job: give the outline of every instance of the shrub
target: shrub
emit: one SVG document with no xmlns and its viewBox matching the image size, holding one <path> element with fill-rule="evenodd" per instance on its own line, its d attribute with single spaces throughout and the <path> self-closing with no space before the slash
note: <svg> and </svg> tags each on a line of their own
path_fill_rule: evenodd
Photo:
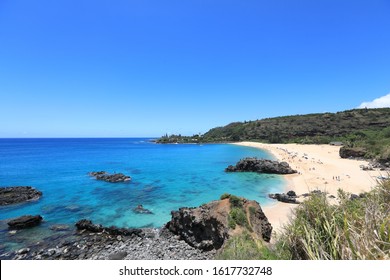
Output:
<svg viewBox="0 0 390 280">
<path fill-rule="evenodd" d="M 215 257 L 215 259 L 226 260 L 274 260 L 278 257 L 270 250 L 259 240 L 255 240 L 248 232 L 245 232 L 240 235 L 230 238 L 222 249 Z"/>
<path fill-rule="evenodd" d="M 236 207 L 240 208 L 243 206 L 243 202 L 242 199 L 234 195 L 230 195 L 229 200 L 231 204 L 232 207 Z"/>
<path fill-rule="evenodd" d="M 248 226 L 248 223 L 246 215 L 243 209 L 241 208 L 233 207 L 235 208 L 232 208 L 229 214 L 229 215 L 233 221 L 237 224 L 241 226 Z"/>
<path fill-rule="evenodd" d="M 229 215 L 228 218 L 228 227 L 232 229 L 235 229 L 237 224 L 236 223 L 234 219 Z"/>
</svg>

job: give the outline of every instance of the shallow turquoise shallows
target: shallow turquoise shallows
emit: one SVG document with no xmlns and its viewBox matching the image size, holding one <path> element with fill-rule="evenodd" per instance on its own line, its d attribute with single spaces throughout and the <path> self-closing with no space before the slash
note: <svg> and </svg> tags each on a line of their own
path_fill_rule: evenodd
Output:
<svg viewBox="0 0 390 280">
<path fill-rule="evenodd" d="M 44 193 L 39 201 L 12 206 L 0 207 L 1 232 L 0 241 L 9 242 L 9 233 L 4 220 L 28 214 L 41 214 L 45 221 L 40 228 L 48 228 L 54 224 L 68 224 L 73 226 L 76 221 L 86 218 L 106 226 L 133 227 L 160 227 L 170 219 L 170 212 L 181 207 L 192 207 L 218 199 L 224 193 L 230 193 L 259 201 L 263 205 L 272 203 L 267 197 L 268 193 L 279 191 L 285 186 L 282 176 L 244 173 L 225 173 L 224 169 L 230 164 L 234 164 L 243 157 L 254 156 L 261 158 L 271 158 L 271 155 L 262 150 L 226 144 L 178 145 L 162 145 L 156 144 L 145 138 L 117 138 L 113 139 L 0 139 L 0 186 L 33 186 Z M 89 177 L 88 172 L 102 170 L 112 173 L 121 172 L 132 177 L 130 183 L 109 183 Z M 139 203 L 154 214 L 138 214 L 132 211 Z"/>
</svg>

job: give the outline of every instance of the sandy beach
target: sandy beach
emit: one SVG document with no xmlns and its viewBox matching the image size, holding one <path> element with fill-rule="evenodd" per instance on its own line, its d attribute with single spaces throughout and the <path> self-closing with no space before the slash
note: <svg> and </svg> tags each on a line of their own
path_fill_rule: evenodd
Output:
<svg viewBox="0 0 390 280">
<path fill-rule="evenodd" d="M 271 153 L 277 160 L 288 162 L 292 168 L 297 170 L 298 174 L 289 175 L 283 176 L 287 179 L 285 191 L 293 190 L 299 195 L 315 190 L 326 191 L 329 195 L 333 195 L 337 197 L 337 190 L 342 189 L 350 193 L 358 194 L 362 192 L 369 191 L 377 184 L 377 176 L 383 175 L 376 171 L 363 171 L 361 165 L 368 165 L 368 162 L 364 161 L 340 158 L 339 153 L 340 147 L 328 145 L 277 144 L 267 144 L 251 142 L 235 143 L 239 145 L 264 149 Z M 263 210 L 273 226 L 275 232 L 280 231 L 291 215 L 291 210 L 298 205 L 276 202 L 271 206 L 264 206 Z"/>
</svg>

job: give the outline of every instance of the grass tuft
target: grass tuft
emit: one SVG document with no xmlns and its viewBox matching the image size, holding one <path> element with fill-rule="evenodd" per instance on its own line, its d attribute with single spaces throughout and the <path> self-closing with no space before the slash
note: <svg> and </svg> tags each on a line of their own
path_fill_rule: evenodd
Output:
<svg viewBox="0 0 390 280">
<path fill-rule="evenodd" d="M 325 260 L 356 259 L 362 260 L 383 259 L 390 259 L 390 181 L 383 181 L 374 190 L 358 199 L 351 200 L 349 194 L 339 190 L 338 195 L 339 205 L 330 205 L 324 195 L 313 196 L 303 203 L 297 208 L 291 221 L 285 228 L 284 233 L 277 237 L 276 254 L 284 258 L 293 259 Z"/>
<path fill-rule="evenodd" d="M 260 259 L 269 260 L 274 260 L 278 257 L 261 242 L 261 241 L 253 239 L 251 235 L 247 232 L 244 232 L 243 234 L 230 238 L 225 245 L 223 249 L 216 255 L 215 259 L 220 260 L 256 260 Z"/>
</svg>

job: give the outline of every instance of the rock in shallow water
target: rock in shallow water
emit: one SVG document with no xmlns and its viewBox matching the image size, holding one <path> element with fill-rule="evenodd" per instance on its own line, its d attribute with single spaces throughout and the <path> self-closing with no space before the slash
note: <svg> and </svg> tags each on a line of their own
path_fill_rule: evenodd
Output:
<svg viewBox="0 0 390 280">
<path fill-rule="evenodd" d="M 133 209 L 133 213 L 134 212 L 138 214 L 153 214 L 153 212 L 148 209 L 144 208 L 143 205 L 138 205 L 137 207 Z"/>
<path fill-rule="evenodd" d="M 14 187 L 1 187 L 0 190 L 0 206 L 10 205 L 13 204 L 36 200 L 40 198 L 42 196 L 42 192 L 39 191 L 29 186 L 18 186 Z"/>
<path fill-rule="evenodd" d="M 94 177 L 98 180 L 101 180 L 112 183 L 124 182 L 128 182 L 131 181 L 131 177 L 123 174 L 124 173 L 120 173 L 110 174 L 104 171 L 100 171 L 96 172 L 90 172 L 89 175 Z"/>
<path fill-rule="evenodd" d="M 33 216 L 31 215 L 25 215 L 27 216 L 22 216 L 11 220 L 7 223 L 10 229 L 21 229 L 33 227 L 39 225 L 43 219 L 40 215 Z"/>
<path fill-rule="evenodd" d="M 131 236 L 133 235 L 138 236 L 142 236 L 143 233 L 141 229 L 131 228 L 118 228 L 114 226 L 109 227 L 105 227 L 99 224 L 94 224 L 89 220 L 84 219 L 79 221 L 76 224 L 76 228 L 79 230 L 84 230 L 95 233 L 103 232 L 107 233 L 111 235 L 115 235 Z"/>
</svg>

